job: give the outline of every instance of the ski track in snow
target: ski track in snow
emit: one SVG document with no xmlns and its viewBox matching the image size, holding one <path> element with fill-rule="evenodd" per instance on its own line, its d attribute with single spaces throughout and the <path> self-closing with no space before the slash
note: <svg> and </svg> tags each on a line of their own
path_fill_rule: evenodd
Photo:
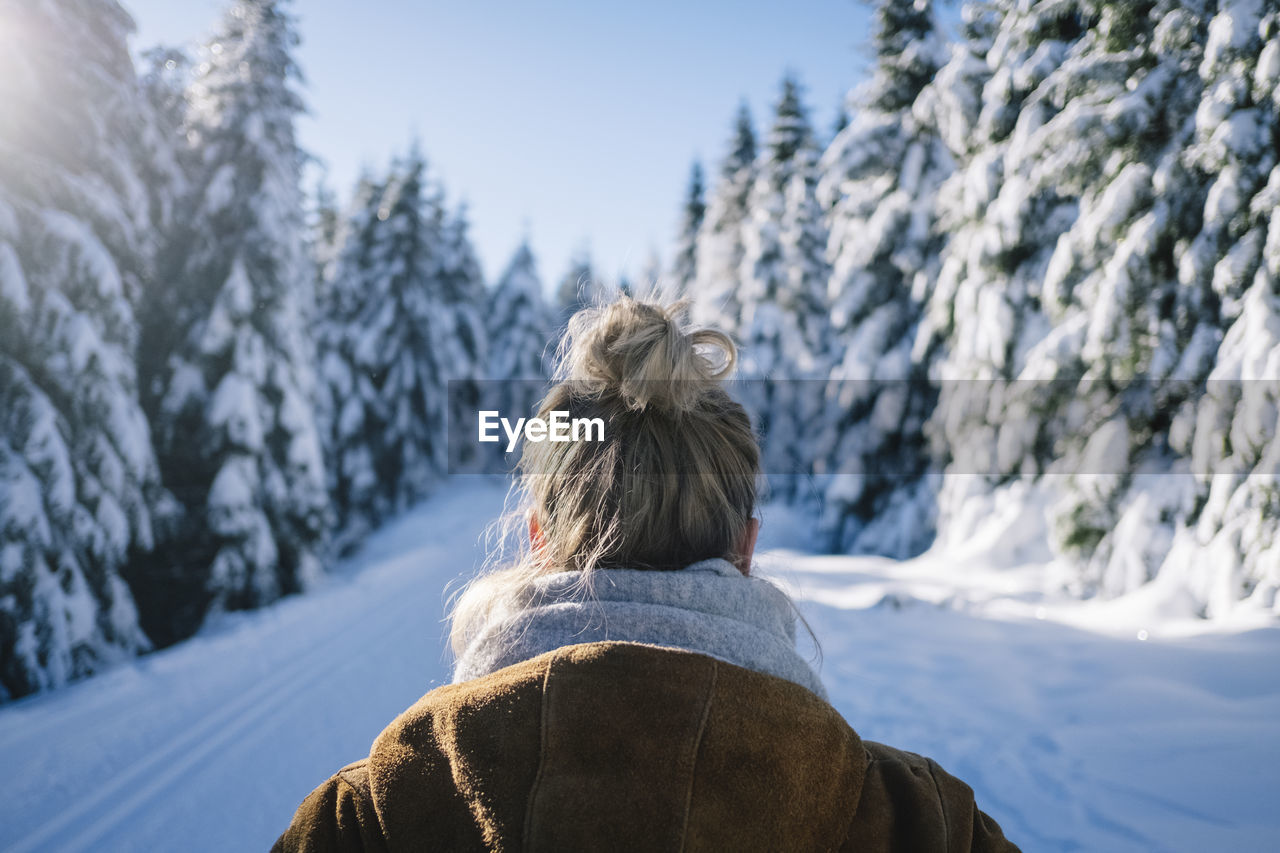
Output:
<svg viewBox="0 0 1280 853">
<path fill-rule="evenodd" d="M 946 579 L 915 565 L 870 558 L 810 557 L 787 549 L 805 540 L 802 521 L 766 511 L 761 567 L 796 595 L 821 647 L 821 669 L 834 703 L 863 737 L 929 755 L 975 788 L 978 801 L 1026 851 L 1271 850 L 1280 828 L 1273 801 L 1280 788 L 1280 630 L 1274 628 L 1138 641 L 1123 631 L 1081 630 L 1064 620 L 1020 617 L 1032 596 L 1017 592 L 1008 570 Z M 363 756 L 381 728 L 427 690 L 449 679 L 443 622 L 446 589 L 471 573 L 480 558 L 479 535 L 500 508 L 505 489 L 491 481 L 464 478 L 380 532 L 322 588 L 258 613 L 229 616 L 191 640 L 65 689 L 0 707 L 0 762 L 8 771 L 7 796 L 0 801 L 0 851 L 267 849 L 307 792 L 338 768 Z"/>
</svg>

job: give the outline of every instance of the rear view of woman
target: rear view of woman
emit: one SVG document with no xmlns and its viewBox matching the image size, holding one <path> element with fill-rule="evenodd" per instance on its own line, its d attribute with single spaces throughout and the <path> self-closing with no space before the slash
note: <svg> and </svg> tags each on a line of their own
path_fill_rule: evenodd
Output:
<svg viewBox="0 0 1280 853">
<path fill-rule="evenodd" d="M 274 849 L 283 851 L 558 850 L 698 850 L 1017 851 L 991 819 L 977 809 L 971 789 L 926 758 L 862 739 L 828 702 L 819 678 L 795 650 L 795 612 L 782 591 L 750 573 L 759 521 L 754 517 L 760 453 L 747 416 L 720 385 L 736 362 L 733 342 L 717 331 L 688 329 L 677 308 L 623 298 L 572 318 L 558 379 L 538 412 L 604 420 L 604 440 L 528 443 L 522 456 L 520 524 L 528 524 L 527 548 L 515 562 L 472 583 L 453 610 L 454 683 L 431 691 L 389 725 L 375 741 L 369 756 L 340 770 L 308 796 Z"/>
</svg>

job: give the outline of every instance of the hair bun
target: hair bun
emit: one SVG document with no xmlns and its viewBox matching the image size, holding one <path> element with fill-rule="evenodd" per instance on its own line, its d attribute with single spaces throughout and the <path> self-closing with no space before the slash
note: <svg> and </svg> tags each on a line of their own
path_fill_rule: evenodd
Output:
<svg viewBox="0 0 1280 853">
<path fill-rule="evenodd" d="M 559 380 L 585 384 L 591 393 L 616 394 L 629 409 L 640 410 L 651 408 L 668 412 L 692 411 L 701 397 L 731 373 L 736 363 L 736 348 L 729 336 L 715 329 L 692 329 L 684 317 L 688 302 L 683 300 L 669 305 L 621 296 L 607 304 L 578 311 L 570 320 L 557 376 Z"/>
</svg>

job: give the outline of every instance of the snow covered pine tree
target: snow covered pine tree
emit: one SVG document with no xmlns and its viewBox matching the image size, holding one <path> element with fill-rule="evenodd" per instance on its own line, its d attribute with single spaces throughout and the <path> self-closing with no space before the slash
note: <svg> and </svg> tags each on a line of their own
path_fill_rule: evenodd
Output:
<svg viewBox="0 0 1280 853">
<path fill-rule="evenodd" d="M 696 161 L 692 164 L 685 201 L 681 213 L 680 227 L 675 248 L 671 285 L 681 297 L 690 297 L 694 294 L 697 275 L 697 240 L 706 212 L 704 179 L 701 164 Z M 652 285 L 653 281 L 645 281 L 645 285 Z"/>
<path fill-rule="evenodd" d="M 185 524 L 152 561 L 139 565 L 136 576 L 145 627 L 165 643 L 196 630 L 209 609 L 254 608 L 307 585 L 319 575 L 327 514 L 324 467 L 313 411 L 314 381 L 310 328 L 315 283 L 306 258 L 299 174 L 303 156 L 295 140 L 294 121 L 303 106 L 293 87 L 299 73 L 291 55 L 298 38 L 284 1 L 244 0 L 231 6 L 217 35 L 205 46 L 188 98 L 187 137 L 194 149 L 194 173 L 167 256 L 171 264 L 152 294 L 161 327 L 147 335 L 155 349 L 142 363 L 155 366 L 145 385 L 164 480 L 187 509 Z"/>
<path fill-rule="evenodd" d="M 149 647 L 120 569 L 131 555 L 151 548 L 153 516 L 163 500 L 148 427 L 138 400 L 134 356 L 138 332 L 134 306 L 150 269 L 149 198 L 128 140 L 142 138 L 149 122 L 126 42 L 133 22 L 114 0 L 53 0 L 38 4 L 5 2 L 0 30 L 0 332 L 0 701 L 59 684 Z"/>
<path fill-rule="evenodd" d="M 743 376 L 754 381 L 744 385 L 744 400 L 761 434 L 763 470 L 770 475 L 771 491 L 780 498 L 794 495 L 799 476 L 811 472 L 813 459 L 808 430 L 815 422 L 822 406 L 822 387 L 814 381 L 829 370 L 830 324 L 825 297 L 829 270 L 824 256 L 828 239 L 825 222 L 815 196 L 818 153 L 796 79 L 785 77 L 766 145 L 758 157 L 745 220 L 741 229 L 743 254 L 736 280 L 740 285 L 741 323 L 738 330 L 743 353 Z"/>
<path fill-rule="evenodd" d="M 385 182 L 362 179 L 341 230 L 337 260 L 327 287 L 318 334 L 325 418 L 325 442 L 337 527 L 335 544 L 340 552 L 354 546 L 373 528 L 426 494 L 445 469 L 446 356 L 440 342 L 453 333 L 441 285 L 445 249 L 444 214 L 439 190 L 428 180 L 425 161 L 415 145 L 406 159 L 395 164 Z"/>
<path fill-rule="evenodd" d="M 489 297 L 488 325 L 490 390 L 487 407 L 518 417 L 530 417 L 543 395 L 543 384 L 549 375 L 550 357 L 554 350 L 555 314 L 546 301 L 534 256 L 526 240 L 521 242 Z"/>
<path fill-rule="evenodd" d="M 935 399 L 926 382 L 926 357 L 915 357 L 913 346 L 923 304 L 937 274 L 938 254 L 945 238 L 935 219 L 938 187 L 954 169 L 954 160 L 937 131 L 938 98 L 932 92 L 922 98 L 946 57 L 938 35 L 930 1 L 885 0 L 876 7 L 874 43 L 877 61 L 871 80 L 850 96 L 851 123 L 838 134 L 822 157 L 818 199 L 831 218 L 828 254 L 833 267 L 828 289 L 835 346 L 829 391 L 813 449 L 831 478 L 824 493 L 823 525 L 835 549 L 906 557 L 922 551 L 933 539 L 934 484 L 924 480 L 930 460 L 923 427 Z"/>
<path fill-rule="evenodd" d="M 1198 614 L 1214 617 L 1241 606 L 1280 615 L 1280 382 L 1280 224 L 1275 217 L 1280 201 L 1280 2 L 1255 2 L 1221 5 L 1211 19 L 1197 71 L 1204 83 L 1195 118 L 1195 140 L 1188 154 L 1194 168 L 1212 177 L 1203 202 L 1203 227 L 1179 268 L 1179 281 L 1209 281 L 1219 301 L 1224 334 L 1208 379 L 1208 405 L 1186 405 L 1169 432 L 1174 449 L 1189 456 L 1198 480 L 1200 498 L 1175 530 L 1169 553 L 1156 572 L 1176 601 L 1185 590 Z"/>
<path fill-rule="evenodd" d="M 466 205 L 462 204 L 445 219 L 442 235 L 440 270 L 438 284 L 446 325 L 435 342 L 440 351 L 439 359 L 448 390 L 447 431 L 459 431 L 457 437 L 466 438 L 481 406 L 482 391 L 480 382 L 488 366 L 488 340 L 483 313 L 488 306 L 488 296 L 480 266 L 470 239 Z M 473 471 L 477 462 L 476 445 L 470 441 L 455 441 L 450 448 L 449 470 L 453 472 Z"/>
<path fill-rule="evenodd" d="M 1270 359 L 1277 336 L 1262 318 L 1274 315 L 1264 251 L 1276 203 L 1268 182 L 1275 167 L 1276 3 L 998 3 L 999 25 L 986 56 L 989 72 L 974 133 L 978 147 L 941 194 L 944 207 L 961 215 L 947 245 L 920 340 L 943 339 L 939 377 L 985 381 L 948 383 L 933 418 L 960 471 L 989 476 L 948 478 L 941 496 L 941 535 L 960 540 L 998 492 L 1034 507 L 1033 489 L 1054 499 L 1052 544 L 1076 568 L 1063 581 L 1079 595 L 1117 595 L 1157 579 L 1186 615 L 1213 615 L 1245 596 L 1274 609 L 1276 588 L 1274 461 L 1264 448 L 1274 444 L 1275 416 L 1264 428 L 1238 382 L 1224 382 L 1204 396 L 1206 379 L 1280 377 Z M 1242 317 L 1245 292 L 1258 308 L 1256 319 Z M 1071 473 L 1064 493 L 1059 479 L 1040 477 L 1044 472 Z M 1204 546 L 1214 548 L 1215 560 L 1196 559 Z M 1207 477 L 1223 463 L 1233 476 Z M 1212 544 L 1222 530 L 1235 545 Z"/>
<path fill-rule="evenodd" d="M 742 311 L 739 278 L 743 255 L 742 226 L 748 214 L 748 201 L 755 176 L 757 145 L 749 108 L 744 101 L 737 111 L 729 150 L 720 168 L 720 176 L 707 205 L 697 239 L 695 258 L 695 280 L 691 290 L 693 319 L 701 324 L 714 326 L 736 337 L 739 331 Z"/>
</svg>

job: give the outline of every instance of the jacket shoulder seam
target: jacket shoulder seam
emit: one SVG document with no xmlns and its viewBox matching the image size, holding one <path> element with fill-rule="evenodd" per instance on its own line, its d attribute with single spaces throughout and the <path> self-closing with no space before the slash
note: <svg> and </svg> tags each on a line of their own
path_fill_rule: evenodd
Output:
<svg viewBox="0 0 1280 853">
<path fill-rule="evenodd" d="M 368 759 L 366 758 L 348 765 L 338 770 L 334 777 L 346 783 L 363 794 L 363 785 L 356 779 L 348 775 L 357 770 L 366 770 L 366 781 L 367 779 L 367 765 Z"/>
<path fill-rule="evenodd" d="M 951 823 L 947 811 L 947 806 L 946 801 L 942 794 L 935 772 L 938 766 L 932 759 L 926 758 L 925 760 L 929 773 L 930 779 L 933 784 L 938 801 L 943 820 L 944 845 L 946 850 L 951 851 L 950 836 Z"/>
<path fill-rule="evenodd" d="M 331 779 L 337 784 L 335 793 L 340 794 L 342 785 L 347 786 L 373 816 L 376 826 L 376 835 L 384 844 L 387 834 L 382 815 L 373 797 L 367 770 L 368 759 L 366 758 L 341 768 Z M 348 775 L 359 769 L 364 769 L 366 773 L 363 781 Z M 375 828 L 367 826 L 367 822 L 362 820 L 361 825 L 367 832 Z"/>
<path fill-rule="evenodd" d="M 539 733 L 539 752 L 538 767 L 526 801 L 526 809 L 522 845 L 525 850 L 530 849 L 534 824 L 534 804 L 544 772 L 546 761 L 546 750 L 548 719 L 549 681 L 553 662 L 560 655 L 557 649 L 549 655 L 545 663 L 541 681 Z"/>
<path fill-rule="evenodd" d="M 867 762 L 868 766 L 875 764 L 894 764 L 909 767 L 913 766 L 918 767 L 930 759 L 924 759 L 920 762 L 917 762 L 897 756 L 877 756 L 867 753 Z"/>
<path fill-rule="evenodd" d="M 690 774 L 689 785 L 684 805 L 684 816 L 681 830 L 679 850 L 684 850 L 686 845 L 688 825 L 693 799 L 696 776 L 697 757 L 700 750 L 702 740 L 710 717 L 710 713 L 716 691 L 719 663 L 713 658 L 704 704 L 691 750 Z"/>
</svg>

